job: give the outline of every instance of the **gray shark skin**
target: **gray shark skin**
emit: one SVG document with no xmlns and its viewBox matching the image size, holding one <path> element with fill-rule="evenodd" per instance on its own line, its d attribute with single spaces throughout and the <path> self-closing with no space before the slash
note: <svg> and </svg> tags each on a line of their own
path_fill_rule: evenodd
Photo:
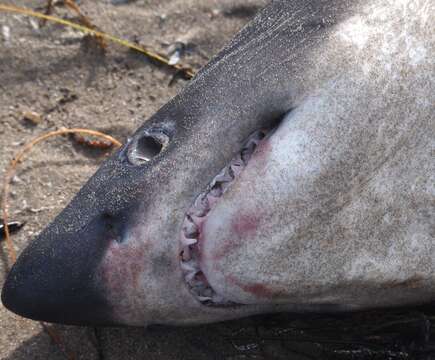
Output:
<svg viewBox="0 0 435 360">
<path fill-rule="evenodd" d="M 2 301 L 8 309 L 31 319 L 70 324 L 177 325 L 200 324 L 277 311 L 339 311 L 431 303 L 435 300 L 434 122 L 435 86 L 435 9 L 431 0 L 391 0 L 347 1 L 297 0 L 272 2 L 175 97 L 140 127 L 125 146 L 103 164 L 62 213 L 25 249 L 10 272 L 2 291 Z M 252 152 L 245 154 L 253 140 Z M 258 129 L 265 129 L 258 138 Z"/>
</svg>

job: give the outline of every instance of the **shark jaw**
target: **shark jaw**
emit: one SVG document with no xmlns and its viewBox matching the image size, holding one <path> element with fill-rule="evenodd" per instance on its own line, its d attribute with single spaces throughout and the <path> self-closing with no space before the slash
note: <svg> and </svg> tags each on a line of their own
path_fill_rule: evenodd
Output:
<svg viewBox="0 0 435 360">
<path fill-rule="evenodd" d="M 243 145 L 241 151 L 218 173 L 208 185 L 205 191 L 199 194 L 187 212 L 184 219 L 180 236 L 180 263 L 184 279 L 189 290 L 194 297 L 203 304 L 209 306 L 230 306 L 235 304 L 216 293 L 210 285 L 201 269 L 201 262 L 204 261 L 201 250 L 202 232 L 202 226 L 211 210 L 231 185 L 236 181 L 251 159 L 255 151 L 262 146 L 273 133 L 274 128 L 259 130 L 250 135 Z"/>
</svg>

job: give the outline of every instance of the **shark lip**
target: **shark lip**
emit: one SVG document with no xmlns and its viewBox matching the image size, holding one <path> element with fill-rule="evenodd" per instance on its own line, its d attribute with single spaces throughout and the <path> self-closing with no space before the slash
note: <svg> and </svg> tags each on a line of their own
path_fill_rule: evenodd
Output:
<svg viewBox="0 0 435 360">
<path fill-rule="evenodd" d="M 208 215 L 222 196 L 238 178 L 247 165 L 259 144 L 267 140 L 275 128 L 261 129 L 251 134 L 244 143 L 240 152 L 216 175 L 203 192 L 198 195 L 193 203 L 185 214 L 180 236 L 180 264 L 184 280 L 191 294 L 201 303 L 208 306 L 229 306 L 238 305 L 226 299 L 217 293 L 210 285 L 201 269 L 201 254 L 202 226 Z"/>
</svg>

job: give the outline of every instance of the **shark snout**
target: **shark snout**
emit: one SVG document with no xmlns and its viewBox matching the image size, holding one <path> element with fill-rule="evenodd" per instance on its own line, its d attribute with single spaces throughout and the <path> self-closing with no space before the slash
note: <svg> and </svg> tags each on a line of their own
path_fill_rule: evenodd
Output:
<svg viewBox="0 0 435 360">
<path fill-rule="evenodd" d="M 26 248 L 12 268 L 7 278 L 2 291 L 1 299 L 5 307 L 22 316 L 36 320 L 60 323 L 85 325 L 90 324 L 113 324 L 112 310 L 102 285 L 96 278 L 96 272 L 107 247 L 114 241 L 118 241 L 122 227 L 115 218 L 107 214 L 102 214 L 97 216 L 79 230 L 68 233 L 60 233 L 52 224 Z"/>
</svg>

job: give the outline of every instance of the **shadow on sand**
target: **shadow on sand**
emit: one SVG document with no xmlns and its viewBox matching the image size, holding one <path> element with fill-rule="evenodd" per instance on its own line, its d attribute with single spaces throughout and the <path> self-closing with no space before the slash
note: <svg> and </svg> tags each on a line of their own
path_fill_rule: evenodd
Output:
<svg viewBox="0 0 435 360">
<path fill-rule="evenodd" d="M 300 360 L 319 359 L 325 360 L 384 359 L 397 360 L 405 359 L 426 360 L 435 358 L 435 319 L 428 314 L 424 308 L 408 310 L 375 311 L 341 315 L 302 315 L 282 314 L 254 317 L 242 320 L 210 325 L 186 328 L 156 326 L 148 328 L 87 328 L 56 326 L 57 330 L 61 333 L 69 350 L 73 351 L 78 359 L 161 359 L 165 360 L 192 359 L 280 359 Z M 7 360 L 49 359 L 64 359 L 64 356 L 57 346 L 51 344 L 46 333 L 42 332 L 26 341 L 9 356 Z"/>
</svg>

